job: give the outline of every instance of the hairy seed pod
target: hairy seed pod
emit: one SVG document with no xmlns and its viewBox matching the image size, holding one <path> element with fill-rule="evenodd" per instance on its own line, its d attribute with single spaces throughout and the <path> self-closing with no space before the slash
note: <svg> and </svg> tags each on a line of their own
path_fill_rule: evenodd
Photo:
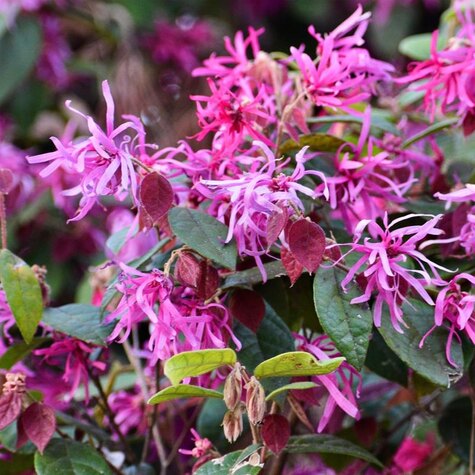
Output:
<svg viewBox="0 0 475 475">
<path fill-rule="evenodd" d="M 263 387 L 259 381 L 253 376 L 252 376 L 250 380 L 246 385 L 247 392 L 246 401 L 246 406 L 249 420 L 254 426 L 261 422 L 264 417 L 266 409 L 265 392 Z"/>
<path fill-rule="evenodd" d="M 240 363 L 236 363 L 233 369 L 226 378 L 224 386 L 224 401 L 226 405 L 229 410 L 234 410 L 241 401 L 242 389 L 242 378 L 241 367 Z"/>
<path fill-rule="evenodd" d="M 225 438 L 231 443 L 237 440 L 243 430 L 242 408 L 239 404 L 234 410 L 230 410 L 225 413 L 222 424 L 224 432 Z"/>
</svg>

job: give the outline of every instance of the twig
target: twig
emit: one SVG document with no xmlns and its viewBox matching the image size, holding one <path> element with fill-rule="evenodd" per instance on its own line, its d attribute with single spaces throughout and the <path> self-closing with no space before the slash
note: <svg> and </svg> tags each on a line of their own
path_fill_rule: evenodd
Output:
<svg viewBox="0 0 475 475">
<path fill-rule="evenodd" d="M 6 250 L 7 246 L 7 223 L 6 214 L 5 201 L 5 197 L 4 193 L 0 193 L 0 218 L 1 240 L 1 248 Z"/>
</svg>

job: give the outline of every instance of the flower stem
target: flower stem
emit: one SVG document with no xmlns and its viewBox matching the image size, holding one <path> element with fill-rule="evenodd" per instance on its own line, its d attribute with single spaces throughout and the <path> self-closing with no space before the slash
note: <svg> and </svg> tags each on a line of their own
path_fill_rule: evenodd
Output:
<svg viewBox="0 0 475 475">
<path fill-rule="evenodd" d="M 6 250 L 7 246 L 7 220 L 6 216 L 5 197 L 4 193 L 0 193 L 0 224 L 1 244 L 1 248 Z"/>
</svg>

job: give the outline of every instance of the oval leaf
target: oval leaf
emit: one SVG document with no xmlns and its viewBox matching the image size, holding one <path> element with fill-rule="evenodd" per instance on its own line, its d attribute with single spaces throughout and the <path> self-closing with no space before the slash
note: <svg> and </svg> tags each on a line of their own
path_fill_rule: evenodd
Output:
<svg viewBox="0 0 475 475">
<path fill-rule="evenodd" d="M 295 436 L 290 437 L 289 441 L 286 448 L 286 452 L 291 453 L 322 453 L 348 455 L 382 467 L 384 466 L 370 453 L 364 449 L 346 440 L 330 435 L 316 434 L 307 434 L 309 435 Z"/>
<path fill-rule="evenodd" d="M 251 290 L 243 289 L 238 289 L 233 292 L 229 302 L 229 310 L 232 316 L 238 320 L 254 332 L 257 332 L 265 314 L 266 309 L 263 298 L 257 293 Z"/>
<path fill-rule="evenodd" d="M 304 269 L 303 265 L 298 262 L 294 256 L 291 251 L 284 247 L 281 247 L 281 257 L 282 263 L 291 282 L 291 286 L 293 286 L 301 275 Z"/>
<path fill-rule="evenodd" d="M 22 430 L 28 438 L 38 449 L 40 453 L 42 453 L 51 439 L 56 429 L 56 419 L 54 410 L 52 408 L 41 403 L 32 403 L 21 416 L 19 420 Z"/>
<path fill-rule="evenodd" d="M 452 358 L 456 365 L 455 369 L 448 363 L 445 355 L 448 332 L 442 328 L 437 328 L 426 339 L 423 348 L 418 348 L 423 336 L 434 326 L 433 308 L 422 302 L 410 299 L 410 302 L 403 305 L 404 319 L 408 325 L 403 334 L 396 332 L 392 326 L 388 310 L 385 305 L 382 318 L 382 324 L 379 330 L 388 347 L 406 364 L 424 378 L 437 385 L 448 387 L 461 378 L 463 370 L 463 357 L 460 345 L 454 338 L 452 345 Z"/>
<path fill-rule="evenodd" d="M 251 460 L 249 456 L 242 460 L 242 454 L 246 452 L 246 450 L 243 451 L 238 451 L 227 454 L 219 458 L 213 459 L 200 467 L 194 473 L 194 475 L 258 475 L 261 471 L 263 465 L 254 465 L 252 454 L 251 455 Z"/>
<path fill-rule="evenodd" d="M 202 255 L 229 269 L 235 269 L 237 256 L 237 249 L 233 238 L 228 244 L 224 242 L 228 232 L 228 228 L 213 217 L 198 211 L 181 207 L 176 207 L 171 209 L 168 216 L 170 225 L 174 234 L 185 244 Z"/>
<path fill-rule="evenodd" d="M 24 339 L 27 343 L 31 342 L 42 316 L 43 310 L 43 300 L 40 285 L 32 269 L 22 260 L 8 250 L 4 249 L 0 251 L 0 279 L 9 305 L 14 316 L 18 327 Z"/>
<path fill-rule="evenodd" d="M 288 219 L 288 212 L 286 207 L 282 206 L 277 210 L 272 211 L 267 221 L 266 230 L 266 236 L 267 244 L 268 248 L 276 241 L 287 223 Z"/>
<path fill-rule="evenodd" d="M 65 334 L 79 339 L 88 343 L 99 345 L 105 345 L 106 340 L 114 327 L 114 323 L 104 325 L 101 320 L 101 309 L 92 305 L 82 304 L 69 304 L 64 306 L 55 308 L 48 308 L 44 310 L 43 322 L 55 330 Z"/>
<path fill-rule="evenodd" d="M 0 39 L 0 58 L 2 58 L 2 79 L 0 82 L 0 104 L 4 101 L 21 83 L 29 74 L 33 69 L 42 47 L 41 28 L 37 21 L 32 18 L 19 17 L 13 29 L 4 33 Z"/>
<path fill-rule="evenodd" d="M 9 392 L 0 396 L 0 430 L 2 430 L 14 421 L 19 415 L 21 411 L 22 401 L 22 395 L 15 392 Z"/>
<path fill-rule="evenodd" d="M 150 173 L 144 177 L 140 185 L 139 195 L 139 199 L 141 207 L 141 212 L 146 213 L 150 219 L 149 221 L 154 225 L 158 223 L 161 218 L 172 208 L 174 194 L 172 186 L 166 178 L 157 173 Z"/>
<path fill-rule="evenodd" d="M 351 304 L 351 300 L 360 294 L 355 286 L 345 293 L 341 287 L 341 281 L 345 277 L 345 273 L 339 269 L 333 268 L 319 268 L 314 280 L 314 298 L 315 308 L 320 322 L 326 334 L 334 341 L 337 348 L 357 370 L 361 370 L 365 360 L 372 328 L 372 315 L 367 305 Z"/>
<path fill-rule="evenodd" d="M 280 154 L 288 154 L 305 146 L 309 146 L 310 150 L 322 152 L 335 152 L 346 142 L 340 138 L 326 134 L 318 133 L 305 135 L 300 136 L 298 142 L 292 139 L 287 140 L 280 146 L 279 151 Z"/>
<path fill-rule="evenodd" d="M 306 219 L 300 219 L 292 224 L 288 232 L 288 242 L 289 248 L 293 255 L 299 263 L 311 273 L 316 271 L 320 265 L 324 255 L 326 246 L 326 240 L 324 232 L 320 226 Z"/>
<path fill-rule="evenodd" d="M 158 404 L 166 401 L 183 398 L 203 397 L 212 398 L 216 398 L 223 399 L 223 394 L 219 392 L 197 386 L 185 384 L 179 384 L 177 385 L 168 387 L 158 392 L 148 400 L 148 404 Z"/>
<path fill-rule="evenodd" d="M 231 349 L 217 349 L 190 351 L 180 353 L 172 357 L 165 362 L 164 371 L 165 375 L 170 379 L 173 385 L 177 385 L 185 378 L 197 376 L 210 372 L 224 365 L 233 365 L 236 361 L 236 353 Z"/>
<path fill-rule="evenodd" d="M 283 415 L 277 414 L 268 414 L 263 420 L 261 431 L 263 442 L 270 450 L 276 454 L 280 453 L 285 447 L 290 437 L 291 431 L 289 421 Z"/>
<path fill-rule="evenodd" d="M 68 475 L 113 475 L 106 461 L 94 448 L 89 445 L 77 442 L 67 439 L 60 439 L 56 438 L 51 440 L 43 455 L 37 452 L 34 458 L 34 465 L 37 475 L 51 475 L 55 474 Z"/>
<path fill-rule="evenodd" d="M 278 355 L 263 362 L 255 368 L 254 374 L 257 378 L 261 378 L 281 376 L 307 376 L 328 374 L 336 370 L 346 358 L 341 357 L 330 359 L 323 361 L 319 361 L 310 353 L 299 351 L 294 351 Z"/>
<path fill-rule="evenodd" d="M 291 390 L 303 390 L 312 388 L 317 387 L 316 383 L 309 381 L 299 381 L 301 382 L 296 382 L 285 385 L 273 391 L 266 396 L 266 401 L 272 400 L 274 398 L 278 395 L 286 391 Z"/>
</svg>

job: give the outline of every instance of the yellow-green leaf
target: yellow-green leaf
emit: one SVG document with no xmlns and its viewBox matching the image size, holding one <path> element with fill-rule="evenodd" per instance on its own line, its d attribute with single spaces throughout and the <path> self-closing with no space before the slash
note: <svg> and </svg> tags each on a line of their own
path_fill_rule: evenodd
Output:
<svg viewBox="0 0 475 475">
<path fill-rule="evenodd" d="M 18 327 L 24 339 L 27 343 L 31 342 L 43 312 L 43 302 L 42 295 L 39 283 L 32 269 L 22 260 L 8 250 L 4 249 L 0 251 L 0 278 L 8 303 L 16 321 Z"/>
<path fill-rule="evenodd" d="M 341 146 L 345 144 L 345 141 L 338 137 L 326 134 L 316 133 L 315 134 L 303 135 L 299 137 L 299 141 L 297 142 L 292 139 L 286 141 L 279 147 L 279 153 L 282 154 L 287 155 L 293 151 L 299 150 L 305 146 L 309 146 L 310 150 L 322 152 L 336 152 Z"/>
<path fill-rule="evenodd" d="M 212 398 L 216 398 L 223 399 L 223 394 L 217 391 L 204 388 L 197 386 L 185 384 L 179 384 L 174 386 L 170 386 L 158 392 L 148 400 L 148 404 L 158 404 L 166 401 L 183 398 L 203 397 Z"/>
<path fill-rule="evenodd" d="M 310 389 L 318 386 L 316 383 L 309 381 L 299 381 L 301 382 L 296 382 L 285 385 L 278 388 L 273 391 L 266 396 L 266 402 L 275 398 L 275 397 L 283 392 L 290 390 L 299 390 Z"/>
<path fill-rule="evenodd" d="M 330 373 L 337 369 L 346 358 L 340 357 L 322 361 L 318 361 L 314 356 L 306 352 L 296 351 L 281 354 L 265 361 L 258 365 L 255 369 L 254 374 L 257 378 L 261 378 L 283 376 L 303 376 L 322 375 Z"/>
<path fill-rule="evenodd" d="M 232 349 L 220 349 L 202 350 L 183 352 L 172 357 L 165 362 L 164 373 L 171 381 L 174 386 L 180 383 L 184 378 L 198 376 L 212 371 L 224 365 L 232 365 L 237 361 L 236 354 Z"/>
</svg>

